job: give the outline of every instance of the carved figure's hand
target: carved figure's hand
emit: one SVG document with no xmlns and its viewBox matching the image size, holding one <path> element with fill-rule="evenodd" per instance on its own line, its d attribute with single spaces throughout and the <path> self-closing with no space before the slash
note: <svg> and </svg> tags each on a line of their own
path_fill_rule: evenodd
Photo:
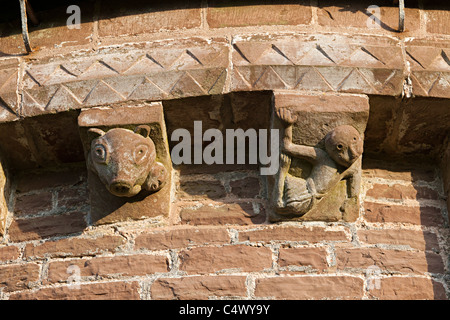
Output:
<svg viewBox="0 0 450 320">
<path fill-rule="evenodd" d="M 280 168 L 289 168 L 289 167 L 291 163 L 291 157 L 284 153 L 281 153 L 280 156 Z"/>
<path fill-rule="evenodd" d="M 297 116 L 294 116 L 289 108 L 278 108 L 280 109 L 276 110 L 276 113 L 278 117 L 284 124 L 288 125 L 292 125 L 297 120 Z"/>
</svg>

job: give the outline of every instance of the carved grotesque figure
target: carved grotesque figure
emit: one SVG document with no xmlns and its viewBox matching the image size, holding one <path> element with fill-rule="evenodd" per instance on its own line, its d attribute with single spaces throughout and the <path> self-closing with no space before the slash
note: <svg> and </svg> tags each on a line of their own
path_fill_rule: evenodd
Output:
<svg viewBox="0 0 450 320">
<path fill-rule="evenodd" d="M 154 143 L 149 136 L 150 130 L 150 126 L 142 125 L 135 128 L 134 132 L 127 129 L 119 128 L 111 129 L 106 133 L 100 129 L 94 128 L 89 129 L 89 133 L 97 135 L 92 141 L 90 150 L 88 156 L 88 165 L 90 169 L 96 173 L 109 191 L 116 196 L 123 197 L 131 197 L 136 195 L 143 190 L 154 192 L 162 188 L 166 179 L 167 171 L 163 164 L 156 160 L 156 151 Z"/>
<path fill-rule="evenodd" d="M 359 191 L 361 171 L 361 157 L 363 150 L 363 142 L 359 133 L 355 128 L 349 125 L 338 126 L 329 132 L 324 138 L 325 150 L 321 148 L 294 144 L 292 140 L 292 126 L 296 119 L 287 108 L 282 108 L 277 111 L 277 115 L 285 126 L 281 154 L 280 169 L 276 178 L 274 197 L 275 211 L 280 214 L 291 214 L 300 216 L 311 210 L 314 204 L 318 201 L 342 179 L 349 179 L 348 198 L 358 196 Z M 288 173 L 292 157 L 305 160 L 312 164 L 312 170 L 306 179 L 294 176 Z"/>
</svg>

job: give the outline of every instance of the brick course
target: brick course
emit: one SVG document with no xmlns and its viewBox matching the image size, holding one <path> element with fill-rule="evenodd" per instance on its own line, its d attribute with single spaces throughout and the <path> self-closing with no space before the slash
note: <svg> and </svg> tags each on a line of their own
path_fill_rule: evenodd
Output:
<svg viewBox="0 0 450 320">
<path fill-rule="evenodd" d="M 152 299 L 175 300 L 196 300 L 198 299 L 205 300 L 211 297 L 227 298 L 234 297 L 241 297 L 246 296 L 246 278 L 242 276 L 192 276 L 194 277 L 171 278 L 161 278 L 157 280 L 152 284 L 151 293 Z"/>
<path fill-rule="evenodd" d="M 53 208 L 35 213 L 15 213 L 6 234 L 8 245 L 0 246 L 0 268 L 2 295 L 8 299 L 218 299 L 226 298 L 329 299 L 447 299 L 445 280 L 447 254 L 442 244 L 445 227 L 442 208 L 445 204 L 439 195 L 434 170 L 418 171 L 412 167 L 404 171 L 392 170 L 377 163 L 377 170 L 365 168 L 362 184 L 367 191 L 363 200 L 364 208 L 357 222 L 344 224 L 336 223 L 294 222 L 267 225 L 265 213 L 267 206 L 264 196 L 265 182 L 246 170 L 202 173 L 198 171 L 187 174 L 187 181 L 195 181 L 196 175 L 202 175 L 201 183 L 184 185 L 184 196 L 177 195 L 172 214 L 162 225 L 149 220 L 119 223 L 116 227 L 87 227 L 89 203 L 82 200 L 88 195 L 83 174 L 77 173 L 50 175 L 42 181 L 34 181 L 28 187 L 23 177 L 20 182 L 15 203 L 22 197 L 49 193 L 53 195 Z M 70 290 L 67 282 L 71 274 L 67 272 L 70 265 L 78 266 L 80 271 L 80 290 Z M 375 266 L 380 273 L 380 288 L 371 288 L 368 272 Z M 79 208 L 87 211 L 66 212 L 71 208 Z M 45 173 L 37 173 L 33 176 L 46 177 Z"/>
<path fill-rule="evenodd" d="M 180 254 L 180 269 L 191 274 L 195 273 L 200 274 L 222 272 L 228 269 L 234 269 L 241 272 L 258 271 L 264 271 L 264 269 L 269 269 L 272 265 L 272 255 L 270 249 L 262 247 L 254 247 L 239 245 L 234 246 L 225 246 L 217 248 L 213 247 L 196 248 L 189 250 L 183 250 Z"/>
<path fill-rule="evenodd" d="M 113 277 L 114 275 L 127 276 L 143 276 L 156 273 L 156 272 L 163 273 L 168 271 L 168 262 L 166 257 L 153 255 L 133 255 L 129 256 L 98 257 L 87 260 L 82 259 L 80 260 L 57 261 L 49 264 L 48 275 L 48 282 L 66 282 L 70 274 L 67 273 L 69 266 L 74 265 L 80 267 L 80 276 L 85 277 L 93 276 L 102 278 L 107 277 Z"/>
<path fill-rule="evenodd" d="M 83 238 L 70 238 L 52 241 L 48 241 L 41 244 L 33 245 L 35 244 L 27 244 L 24 251 L 24 258 L 30 258 L 37 259 L 60 257 L 71 257 L 95 255 L 104 252 L 116 252 L 118 247 L 124 244 L 125 242 L 124 238 L 119 236 L 103 236 L 95 239 Z"/>
<path fill-rule="evenodd" d="M 354 277 L 338 276 L 314 277 L 307 276 L 305 277 L 274 277 L 258 279 L 256 282 L 255 296 L 259 298 L 268 297 L 276 299 L 298 300 L 321 299 L 361 299 L 363 295 L 362 279 Z"/>
<path fill-rule="evenodd" d="M 11 300 L 136 300 L 140 299 L 139 290 L 139 284 L 136 282 L 111 282 L 107 283 L 97 283 L 80 285 L 80 289 L 76 289 L 68 286 L 54 287 L 44 288 L 34 292 L 23 292 L 12 294 L 10 297 Z"/>
</svg>

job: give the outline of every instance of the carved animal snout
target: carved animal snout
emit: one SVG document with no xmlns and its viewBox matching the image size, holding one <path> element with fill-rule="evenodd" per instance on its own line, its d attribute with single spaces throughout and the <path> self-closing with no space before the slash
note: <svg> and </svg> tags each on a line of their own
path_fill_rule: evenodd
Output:
<svg viewBox="0 0 450 320">
<path fill-rule="evenodd" d="M 105 132 L 99 129 L 93 128 L 88 131 L 92 134 L 97 134 L 96 138 L 92 140 L 91 147 L 89 154 L 88 164 L 91 170 L 94 171 L 105 185 L 109 192 L 116 196 L 123 197 L 131 197 L 137 195 L 143 188 L 153 193 L 161 188 L 162 183 L 158 183 L 154 186 L 148 186 L 148 181 L 158 181 L 166 176 L 161 176 L 155 168 L 165 167 L 156 160 L 156 149 L 154 144 L 149 135 L 150 131 L 150 127 L 144 125 L 136 127 L 134 131 L 122 128 L 115 128 Z"/>
<path fill-rule="evenodd" d="M 110 191 L 114 194 L 121 196 L 124 196 L 130 193 L 132 186 L 129 184 L 125 182 L 115 182 L 110 185 Z"/>
</svg>

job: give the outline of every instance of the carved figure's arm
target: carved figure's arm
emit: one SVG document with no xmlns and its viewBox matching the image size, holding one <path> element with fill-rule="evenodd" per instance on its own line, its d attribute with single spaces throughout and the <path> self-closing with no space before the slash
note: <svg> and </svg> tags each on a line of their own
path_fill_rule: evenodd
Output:
<svg viewBox="0 0 450 320">
<path fill-rule="evenodd" d="M 347 191 L 350 198 L 357 196 L 359 194 L 361 182 L 361 162 L 362 157 L 359 157 L 343 174 L 343 179 L 348 179 L 348 189 Z"/>
<path fill-rule="evenodd" d="M 320 155 L 321 156 L 324 152 L 323 150 L 316 148 L 308 146 L 298 145 L 292 143 L 292 132 L 293 124 L 298 118 L 287 108 L 279 108 L 276 112 L 279 119 L 281 120 L 285 127 L 284 132 L 281 149 L 281 151 L 289 156 L 297 158 L 301 158 L 306 160 L 314 164 Z"/>
<path fill-rule="evenodd" d="M 283 152 L 293 157 L 300 158 L 304 159 L 312 163 L 316 163 L 318 158 L 321 157 L 324 152 L 324 151 L 318 148 L 307 146 L 293 144 L 291 141 L 284 141 L 283 144 Z"/>
<path fill-rule="evenodd" d="M 296 119 L 292 114 L 289 109 L 282 108 L 275 111 L 277 115 L 284 126 L 284 132 L 280 148 L 280 158 L 279 169 L 275 177 L 275 184 L 272 197 L 276 208 L 280 209 L 285 207 L 285 204 L 283 200 L 283 195 L 285 179 L 288 173 L 291 163 L 291 158 L 287 154 L 283 152 L 283 146 L 285 143 L 285 141 L 292 141 L 292 126 Z"/>
</svg>

